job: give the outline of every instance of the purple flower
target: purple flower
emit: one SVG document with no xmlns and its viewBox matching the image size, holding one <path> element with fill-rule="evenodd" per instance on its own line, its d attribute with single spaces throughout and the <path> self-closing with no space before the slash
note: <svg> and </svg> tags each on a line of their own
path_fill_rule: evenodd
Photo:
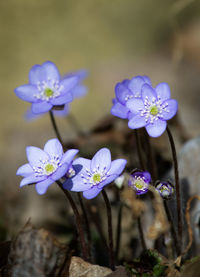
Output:
<svg viewBox="0 0 200 277">
<path fill-rule="evenodd" d="M 150 79 L 146 76 L 137 76 L 135 77 L 134 77 L 130 80 L 125 80 L 120 83 L 117 83 L 115 90 L 116 98 L 113 99 L 113 106 L 111 110 L 111 112 L 113 115 L 118 117 L 124 119 L 128 118 L 129 120 L 132 116 L 132 114 L 130 111 L 126 106 L 126 102 L 130 99 L 141 97 L 141 90 L 143 85 L 146 84 L 152 85 Z"/>
<path fill-rule="evenodd" d="M 67 78 L 77 77 L 78 78 L 78 82 L 70 91 L 70 92 L 72 95 L 73 100 L 76 98 L 80 98 L 84 96 L 87 92 L 87 87 L 81 83 L 88 75 L 88 72 L 85 70 L 80 70 L 75 72 L 67 74 L 62 78 L 63 80 Z M 61 117 L 66 116 L 69 114 L 70 108 L 70 104 L 68 103 L 64 104 L 66 105 L 61 106 L 60 105 L 61 109 L 53 109 L 52 111 L 55 116 L 59 116 Z M 25 118 L 28 120 L 32 120 L 37 118 L 41 116 L 46 113 L 44 113 L 36 114 L 32 112 L 31 108 L 30 108 L 25 115 Z"/>
<path fill-rule="evenodd" d="M 142 86 L 141 98 L 135 98 L 131 99 L 126 103 L 126 107 L 135 115 L 129 120 L 128 124 L 129 128 L 134 129 L 145 127 L 148 133 L 152 137 L 157 137 L 161 135 L 165 130 L 167 125 L 166 121 L 172 118 L 176 113 L 178 108 L 178 104 L 176 100 L 170 98 L 170 89 L 167 83 L 159 83 L 154 90 L 150 85 L 146 84 Z"/>
<path fill-rule="evenodd" d="M 156 187 L 156 189 L 160 194 L 162 198 L 166 199 L 170 199 L 170 198 L 174 193 L 174 189 L 172 184 L 168 181 L 169 182 L 159 182 L 157 183 L 155 189 Z"/>
<path fill-rule="evenodd" d="M 32 103 L 31 109 L 34 114 L 44 113 L 50 110 L 55 106 L 60 106 L 70 102 L 74 99 L 71 91 L 77 84 L 79 79 L 77 76 L 73 76 L 66 78 L 62 80 L 58 70 L 55 64 L 49 61 L 48 61 L 40 65 L 34 65 L 31 69 L 29 73 L 29 84 L 21 85 L 23 86 L 18 87 L 14 90 L 16 95 L 23 100 Z"/>
<path fill-rule="evenodd" d="M 36 183 L 36 190 L 38 194 L 44 194 L 49 186 L 57 180 L 61 178 L 67 174 L 72 162 L 74 156 L 78 153 L 78 149 L 73 149 L 66 151 L 68 152 L 63 153 L 63 149 L 61 144 L 58 139 L 50 139 L 45 145 L 43 150 L 34 146 L 30 146 L 26 148 L 27 158 L 29 163 L 23 165 L 18 169 L 16 174 L 24 177 L 20 183 L 20 187 L 24 186 L 29 184 Z"/>
<path fill-rule="evenodd" d="M 81 158 L 76 159 L 73 163 L 73 167 L 75 171 L 76 175 L 69 179 L 67 179 L 63 186 L 66 189 L 73 191 L 83 192 L 83 196 L 88 199 L 92 199 L 98 195 L 104 187 L 113 181 L 121 174 L 125 167 L 127 161 L 124 159 L 118 159 L 111 162 L 111 154 L 108 148 L 102 148 L 95 154 L 92 160 Z"/>
<path fill-rule="evenodd" d="M 140 171 L 134 171 L 130 176 L 128 183 L 129 186 L 135 190 L 137 195 L 145 194 L 148 190 L 149 185 L 151 181 L 151 176 L 149 172 L 145 171 L 144 172 Z"/>
</svg>

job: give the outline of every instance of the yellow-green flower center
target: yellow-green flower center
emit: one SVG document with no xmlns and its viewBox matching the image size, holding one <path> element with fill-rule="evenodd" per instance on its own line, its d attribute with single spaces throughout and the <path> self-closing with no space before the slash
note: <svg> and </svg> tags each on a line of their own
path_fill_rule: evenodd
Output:
<svg viewBox="0 0 200 277">
<path fill-rule="evenodd" d="M 48 88 L 47 87 L 44 91 L 45 96 L 48 97 L 49 97 L 53 96 L 54 92 L 52 89 Z"/>
<path fill-rule="evenodd" d="M 47 174 L 50 174 L 54 172 L 55 170 L 54 166 L 52 164 L 48 164 L 45 166 L 45 170 Z"/>
<path fill-rule="evenodd" d="M 101 180 L 101 175 L 99 173 L 95 173 L 97 174 L 94 174 L 92 178 L 93 178 L 93 182 L 95 183 L 99 183 Z"/>
<path fill-rule="evenodd" d="M 156 116 L 158 114 L 159 110 L 157 106 L 155 105 L 154 105 L 150 107 L 150 113 L 151 115 Z"/>
<path fill-rule="evenodd" d="M 138 189 L 142 189 L 144 186 L 144 185 L 143 181 L 137 180 L 135 183 L 135 187 Z"/>
</svg>

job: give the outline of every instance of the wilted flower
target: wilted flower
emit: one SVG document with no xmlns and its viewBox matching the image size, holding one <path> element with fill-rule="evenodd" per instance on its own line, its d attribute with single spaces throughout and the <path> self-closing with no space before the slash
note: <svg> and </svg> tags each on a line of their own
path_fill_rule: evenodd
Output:
<svg viewBox="0 0 200 277">
<path fill-rule="evenodd" d="M 152 85 L 150 79 L 146 76 L 137 76 L 135 77 L 134 77 L 130 80 L 125 80 L 120 83 L 117 83 L 115 90 L 116 98 L 113 99 L 113 106 L 111 110 L 111 112 L 113 115 L 124 119 L 129 118 L 129 119 L 133 116 L 129 109 L 126 106 L 127 101 L 131 99 L 141 97 L 141 90 L 143 85 L 146 84 Z"/>
<path fill-rule="evenodd" d="M 68 172 L 71 168 L 70 167 L 73 159 L 78 152 L 78 149 L 73 149 L 66 151 L 68 152 L 63 153 L 63 149 L 61 144 L 58 139 L 50 139 L 45 145 L 43 150 L 34 146 L 30 146 L 26 148 L 27 158 L 29 162 L 18 169 L 16 174 L 24 177 L 20 183 L 20 187 L 30 184 L 35 183 L 36 185 L 36 191 L 40 194 L 44 194 L 49 186 L 57 180 L 68 174 Z"/>
<path fill-rule="evenodd" d="M 156 187 L 155 187 L 158 192 L 160 193 L 161 197 L 165 199 L 169 199 L 173 194 L 174 193 L 174 189 L 173 185 L 168 181 L 164 181 L 166 182 L 157 182 Z"/>
<path fill-rule="evenodd" d="M 83 192 L 83 196 L 88 199 L 92 199 L 98 195 L 104 187 L 116 179 L 123 171 L 126 164 L 126 160 L 122 159 L 118 159 L 111 162 L 111 154 L 108 148 L 102 148 L 97 152 L 91 160 L 83 158 L 78 158 L 74 161 L 72 165 L 76 173 L 74 177 L 67 179 L 63 186 L 66 189 L 73 191 Z"/>
<path fill-rule="evenodd" d="M 86 70 L 78 70 L 78 71 L 71 73 L 67 74 L 62 78 L 63 80 L 69 78 L 73 77 L 77 77 L 78 79 L 77 85 L 74 86 L 70 91 L 70 92 L 72 95 L 73 100 L 77 98 L 80 98 L 84 96 L 87 92 L 87 87 L 81 83 L 87 77 L 88 73 Z M 59 106 L 57 107 L 60 109 L 52 109 L 53 114 L 56 116 L 60 116 L 60 117 L 68 115 L 68 114 L 70 110 L 70 103 L 66 103 L 65 105 Z M 45 112 L 43 113 L 37 114 L 33 113 L 31 107 L 27 112 L 25 116 L 26 119 L 29 120 L 35 119 L 45 114 Z"/>
<path fill-rule="evenodd" d="M 133 129 L 137 129 L 143 127 L 145 127 L 149 135 L 153 137 L 157 137 L 161 135 L 165 130 L 167 125 L 166 121 L 172 118 L 176 113 L 178 108 L 178 104 L 176 100 L 170 98 L 170 89 L 167 83 L 159 83 L 154 90 L 150 85 L 146 84 L 143 85 L 142 88 L 141 98 L 135 98 L 128 100 L 126 105 L 129 110 L 135 115 L 129 120 L 128 124 L 129 128 Z"/>
<path fill-rule="evenodd" d="M 151 176 L 149 172 L 145 171 L 136 171 L 132 173 L 131 174 L 128 183 L 129 186 L 135 190 L 137 195 L 145 194 L 148 190 L 149 185 L 151 181 Z"/>
<path fill-rule="evenodd" d="M 48 61 L 40 65 L 34 65 L 31 69 L 29 73 L 29 84 L 21 85 L 23 86 L 18 87 L 14 90 L 16 95 L 23 100 L 32 103 L 31 109 L 34 114 L 44 113 L 52 109 L 53 106 L 57 106 L 64 105 L 72 101 L 73 97 L 71 91 L 77 84 L 79 80 L 78 76 L 73 76 L 66 78 L 62 80 L 59 72 L 55 64 L 49 61 Z"/>
</svg>

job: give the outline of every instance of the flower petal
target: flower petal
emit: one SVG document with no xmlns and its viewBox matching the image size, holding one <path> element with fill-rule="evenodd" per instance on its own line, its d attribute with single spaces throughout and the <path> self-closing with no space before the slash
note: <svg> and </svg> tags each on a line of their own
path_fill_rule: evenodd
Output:
<svg viewBox="0 0 200 277">
<path fill-rule="evenodd" d="M 83 192 L 83 194 L 84 198 L 89 199 L 95 198 L 101 191 L 103 189 L 100 189 L 96 186 L 88 190 Z"/>
<path fill-rule="evenodd" d="M 90 171 L 90 168 L 91 160 L 83 158 L 77 158 L 73 163 L 72 165 L 74 170 L 75 170 L 76 175 L 73 177 L 66 180 L 63 185 L 64 188 L 73 191 L 82 191 L 87 190 L 91 188 L 91 184 L 87 183 L 84 182 L 85 178 L 82 177 L 85 176 L 87 177 L 88 175 L 87 171 Z"/>
<path fill-rule="evenodd" d="M 57 155 L 58 155 L 59 159 L 61 159 L 63 154 L 63 148 L 60 142 L 56 137 L 55 139 L 51 139 L 48 141 L 47 142 L 44 147 L 44 151 L 52 158 L 56 157 L 54 156 Z"/>
<path fill-rule="evenodd" d="M 80 150 L 75 149 L 71 149 L 67 151 L 63 154 L 63 156 L 61 161 L 62 165 L 63 163 L 67 163 L 70 164 L 79 151 Z"/>
<path fill-rule="evenodd" d="M 63 88 L 61 92 L 63 95 L 67 92 L 68 92 L 72 89 L 78 84 L 79 78 L 75 76 L 67 78 L 66 78 L 61 81 L 60 85 L 64 87 Z"/>
<path fill-rule="evenodd" d="M 44 102 L 34 103 L 32 104 L 31 108 L 33 113 L 37 114 L 47 112 L 51 109 L 53 105 L 51 103 L 43 101 Z"/>
<path fill-rule="evenodd" d="M 117 159 L 111 162 L 111 167 L 107 174 L 110 175 L 111 175 L 115 174 L 119 176 L 122 172 L 124 169 L 127 162 L 125 159 Z"/>
<path fill-rule="evenodd" d="M 111 109 L 111 114 L 120 118 L 125 119 L 128 117 L 128 113 L 129 111 L 127 107 L 118 102 L 115 102 L 112 108 Z"/>
<path fill-rule="evenodd" d="M 70 91 L 66 92 L 68 93 L 62 94 L 61 95 L 54 98 L 52 98 L 50 99 L 50 103 L 53 105 L 61 105 L 71 102 L 73 99 L 72 93 Z"/>
<path fill-rule="evenodd" d="M 86 94 L 88 90 L 86 86 L 82 85 L 77 85 L 76 87 L 71 90 L 71 92 L 73 96 L 73 98 L 80 98 L 86 95 Z"/>
<path fill-rule="evenodd" d="M 129 100 L 128 100 L 126 104 L 126 106 L 132 113 L 136 114 L 140 112 L 142 109 L 143 111 L 145 107 L 144 106 L 143 100 L 140 98 L 134 98 Z"/>
<path fill-rule="evenodd" d="M 17 173 L 16 171 L 16 175 L 20 175 L 26 177 L 34 173 L 34 172 L 31 166 L 29 165 L 31 164 L 26 163 L 28 164 L 25 164 L 18 168 Z"/>
<path fill-rule="evenodd" d="M 60 74 L 56 66 L 53 62 L 48 61 L 44 63 L 41 66 L 44 71 L 46 75 L 46 80 L 50 79 L 52 80 L 59 81 L 60 79 Z"/>
<path fill-rule="evenodd" d="M 134 129 L 140 128 L 146 126 L 147 123 L 145 119 L 145 116 L 142 116 L 139 114 L 134 116 L 129 120 L 128 124 L 129 128 Z"/>
<path fill-rule="evenodd" d="M 151 124 L 151 123 L 149 124 L 145 127 L 149 135 L 149 136 L 154 137 L 159 137 L 165 130 L 167 125 L 166 121 L 164 121 L 159 119 L 155 121 L 153 121 L 155 122 Z"/>
<path fill-rule="evenodd" d="M 45 176 L 37 177 L 35 175 L 32 175 L 28 176 L 23 179 L 22 180 L 20 183 L 20 187 L 30 184 L 33 184 L 41 181 L 45 179 L 46 178 Z"/>
<path fill-rule="evenodd" d="M 45 193 L 50 185 L 55 182 L 50 178 L 47 178 L 47 179 L 43 181 L 36 184 L 36 189 L 37 193 L 41 195 Z"/>
<path fill-rule="evenodd" d="M 26 149 L 27 158 L 29 162 L 32 167 L 37 167 L 41 165 L 43 160 L 49 160 L 49 155 L 41 149 L 37 147 L 32 146 L 28 146 Z"/>
<path fill-rule="evenodd" d="M 69 165 L 70 164 L 66 163 L 64 164 L 57 169 L 51 176 L 51 179 L 55 180 L 55 181 L 60 179 L 61 178 L 67 173 L 69 166 Z"/>
<path fill-rule="evenodd" d="M 96 169 L 98 169 L 98 171 L 103 171 L 107 172 L 110 168 L 111 164 L 111 155 L 110 150 L 106 148 L 102 148 L 95 154 L 91 161 L 91 165 L 90 168 L 92 172 Z"/>
<path fill-rule="evenodd" d="M 29 121 L 34 120 L 42 116 L 43 114 L 44 113 L 38 114 L 36 114 L 32 112 L 31 108 L 29 108 L 26 112 L 24 116 L 25 118 L 25 120 Z"/>
<path fill-rule="evenodd" d="M 157 96 L 155 91 L 150 85 L 146 84 L 145 83 L 142 87 L 142 97 L 144 101 L 147 100 L 151 102 L 152 100 L 157 99 Z"/>
<path fill-rule="evenodd" d="M 166 108 L 167 111 L 163 111 L 162 114 L 162 119 L 167 120 L 171 119 L 177 112 L 178 108 L 178 102 L 174 99 L 170 99 L 165 101 L 164 100 L 163 105 L 168 104 Z"/>
<path fill-rule="evenodd" d="M 29 73 L 29 80 L 30 84 L 36 85 L 39 83 L 37 82 L 41 82 L 45 80 L 46 80 L 46 75 L 41 65 L 36 65 L 38 64 L 34 65 L 31 69 Z"/>
<path fill-rule="evenodd" d="M 145 81 L 142 76 L 135 76 L 137 77 L 133 77 L 130 81 L 128 87 L 132 92 L 133 92 L 134 96 L 139 97 L 141 97 L 141 91 L 142 87 L 145 83 Z"/>
<path fill-rule="evenodd" d="M 128 97 L 133 96 L 133 93 L 122 83 L 118 83 L 115 87 L 115 92 L 117 100 L 122 104 L 125 104 L 128 98 Z"/>
<path fill-rule="evenodd" d="M 26 84 L 24 85 L 23 85 L 19 87 L 17 87 L 14 91 L 17 96 L 21 99 L 25 101 L 31 102 L 35 102 L 39 100 L 34 96 L 38 94 L 38 90 L 36 86 L 27 84 Z"/>
<path fill-rule="evenodd" d="M 141 77 L 144 79 L 145 83 L 149 84 L 151 87 L 152 84 L 150 78 L 147 76 L 145 75 Z"/>
<path fill-rule="evenodd" d="M 149 172 L 147 171 L 143 171 L 145 172 L 142 172 L 143 177 L 144 177 L 146 182 L 150 183 L 151 181 L 151 176 Z"/>
<path fill-rule="evenodd" d="M 114 174 L 112 175 L 111 175 L 108 177 L 102 182 L 97 185 L 98 188 L 101 189 L 105 186 L 109 184 L 115 180 L 119 175 Z"/>
<path fill-rule="evenodd" d="M 163 101 L 164 101 L 170 98 L 170 88 L 168 84 L 163 82 L 163 83 L 158 84 L 155 89 L 156 93 L 157 93 L 157 97 L 161 99 Z"/>
</svg>

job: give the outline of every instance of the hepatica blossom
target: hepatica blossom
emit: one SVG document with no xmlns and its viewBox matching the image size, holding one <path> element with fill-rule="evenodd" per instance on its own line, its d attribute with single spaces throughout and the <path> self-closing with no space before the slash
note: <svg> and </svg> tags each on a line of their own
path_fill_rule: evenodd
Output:
<svg viewBox="0 0 200 277">
<path fill-rule="evenodd" d="M 135 77 L 134 77 L 130 80 L 125 80 L 121 82 L 116 84 L 115 91 L 116 97 L 113 101 L 113 106 L 111 110 L 111 112 L 113 115 L 123 119 L 130 118 L 131 118 L 132 114 L 128 108 L 127 109 L 126 104 L 128 100 L 136 98 L 141 97 L 141 90 L 143 85 L 146 84 L 152 85 L 150 79 L 146 76 L 137 76 Z"/>
<path fill-rule="evenodd" d="M 174 193 L 174 189 L 172 185 L 168 180 L 168 182 L 164 181 L 166 182 L 158 182 L 156 185 L 156 189 L 160 194 L 162 198 L 166 199 L 170 199 L 171 197 Z"/>
<path fill-rule="evenodd" d="M 134 189 L 137 195 L 145 194 L 148 190 L 149 185 L 151 181 L 151 176 L 149 172 L 145 171 L 144 172 L 140 171 L 134 171 L 130 176 L 128 183 L 129 186 Z"/>
<path fill-rule="evenodd" d="M 83 158 L 77 158 L 73 163 L 73 167 L 76 173 L 74 177 L 67 179 L 63 186 L 66 189 L 73 191 L 83 192 L 83 196 L 88 199 L 92 199 L 98 195 L 104 187 L 113 181 L 121 174 L 125 167 L 126 163 L 126 159 L 117 159 L 111 162 L 111 154 L 108 148 L 102 148 L 97 152 L 91 160 Z"/>
<path fill-rule="evenodd" d="M 34 146 L 30 146 L 26 148 L 27 158 L 29 163 L 23 165 L 18 169 L 16 174 L 24 177 L 20 183 L 20 187 L 30 184 L 36 183 L 36 190 L 38 194 L 44 194 L 49 186 L 57 180 L 61 178 L 66 175 L 67 176 L 69 170 L 71 170 L 71 166 L 73 159 L 78 152 L 78 149 L 73 149 L 66 151 L 68 152 L 63 153 L 63 149 L 61 144 L 58 139 L 50 139 L 45 145 L 43 150 Z"/>
<path fill-rule="evenodd" d="M 65 75 L 62 79 L 62 80 L 67 79 L 74 77 L 78 77 L 78 81 L 76 85 L 69 91 L 72 95 L 73 100 L 77 98 L 80 98 L 84 96 L 87 92 L 87 88 L 82 82 L 88 75 L 88 74 L 87 70 L 79 70 Z M 55 116 L 60 116 L 60 117 L 68 115 L 70 108 L 70 104 L 69 102 L 65 104 L 65 105 L 57 107 L 58 109 L 53 108 L 52 111 Z M 43 115 L 46 112 L 38 114 L 32 112 L 32 109 L 28 109 L 28 110 L 25 116 L 26 119 L 29 120 L 35 119 Z"/>
<path fill-rule="evenodd" d="M 170 99 L 170 89 L 167 83 L 159 83 L 154 90 L 149 84 L 144 84 L 142 87 L 141 98 L 133 98 L 127 101 L 126 106 L 134 115 L 129 121 L 128 124 L 129 128 L 134 129 L 145 127 L 149 135 L 153 137 L 157 137 L 161 135 L 165 130 L 167 125 L 166 121 L 172 118 L 176 114 L 178 107 L 178 102 L 174 99 Z"/>
<path fill-rule="evenodd" d="M 31 69 L 29 73 L 29 84 L 21 85 L 23 86 L 18 87 L 14 90 L 16 95 L 23 100 L 32 103 L 31 109 L 34 114 L 38 114 L 46 112 L 52 109 L 53 106 L 57 106 L 64 105 L 72 101 L 73 97 L 71 91 L 77 84 L 79 79 L 78 77 L 73 75 L 69 77 L 62 80 L 59 72 L 55 64 L 49 61 L 48 61 L 40 65 L 34 65 Z"/>
</svg>

